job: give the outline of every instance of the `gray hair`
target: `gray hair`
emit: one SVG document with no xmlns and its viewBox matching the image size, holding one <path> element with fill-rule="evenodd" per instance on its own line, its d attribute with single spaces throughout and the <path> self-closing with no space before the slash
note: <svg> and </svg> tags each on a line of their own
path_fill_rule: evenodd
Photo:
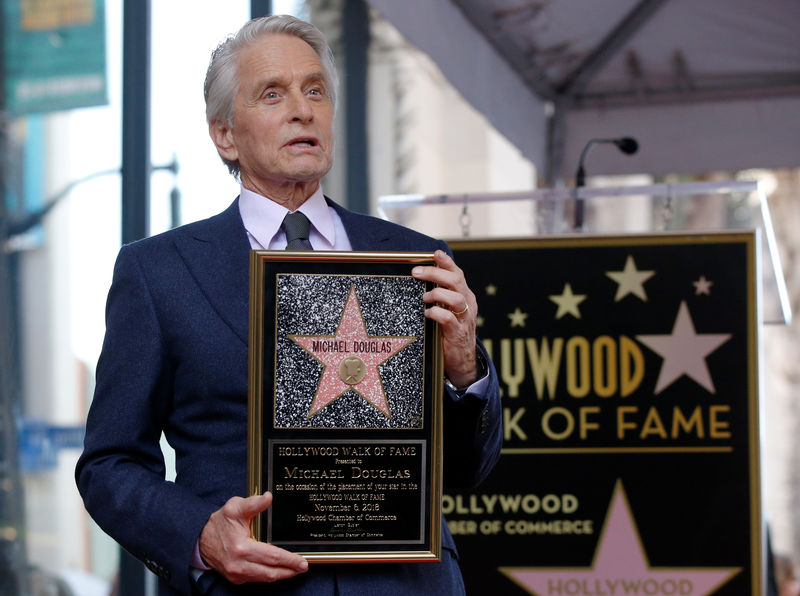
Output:
<svg viewBox="0 0 800 596">
<path fill-rule="evenodd" d="M 213 51 L 204 82 L 204 95 L 206 106 L 206 119 L 209 124 L 213 121 L 221 121 L 231 126 L 233 125 L 235 99 L 239 89 L 239 83 L 237 58 L 240 52 L 262 36 L 281 34 L 295 36 L 309 44 L 319 57 L 324 71 L 331 101 L 335 109 L 338 84 L 338 77 L 332 52 L 324 36 L 314 25 L 289 15 L 273 15 L 248 21 L 238 32 L 230 36 Z M 239 172 L 239 163 L 222 158 L 231 173 L 238 178 Z"/>
</svg>

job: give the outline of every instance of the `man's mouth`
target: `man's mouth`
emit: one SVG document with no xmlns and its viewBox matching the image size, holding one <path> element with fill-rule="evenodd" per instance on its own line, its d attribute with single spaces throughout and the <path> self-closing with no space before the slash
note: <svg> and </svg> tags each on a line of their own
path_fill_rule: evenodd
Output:
<svg viewBox="0 0 800 596">
<path fill-rule="evenodd" d="M 288 143 L 289 146 L 295 146 L 316 147 L 318 142 L 312 138 L 299 138 L 294 140 L 293 140 Z"/>
</svg>

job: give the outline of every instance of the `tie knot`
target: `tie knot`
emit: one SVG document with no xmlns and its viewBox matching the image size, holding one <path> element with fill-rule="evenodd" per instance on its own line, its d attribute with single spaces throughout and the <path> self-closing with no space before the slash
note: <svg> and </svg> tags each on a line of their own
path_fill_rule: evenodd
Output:
<svg viewBox="0 0 800 596">
<path fill-rule="evenodd" d="M 312 250 L 309 239 L 310 221 L 300 210 L 292 213 L 287 213 L 282 223 L 282 228 L 286 236 L 287 244 L 286 250 Z"/>
</svg>

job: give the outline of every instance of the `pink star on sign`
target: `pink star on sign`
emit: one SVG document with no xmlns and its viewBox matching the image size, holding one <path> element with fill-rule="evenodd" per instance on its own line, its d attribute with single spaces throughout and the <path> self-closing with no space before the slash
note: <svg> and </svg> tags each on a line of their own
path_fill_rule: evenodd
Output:
<svg viewBox="0 0 800 596">
<path fill-rule="evenodd" d="M 618 480 L 591 567 L 555 568 L 500 568 L 501 572 L 523 589 L 536 596 L 553 596 L 557 594 L 670 594 L 690 596 L 705 596 L 711 594 L 742 570 L 736 567 L 652 567 L 647 559 L 622 483 Z"/>
<path fill-rule="evenodd" d="M 417 339 L 415 337 L 389 336 L 384 337 L 367 335 L 365 324 L 354 286 L 352 285 L 335 335 L 289 335 L 291 339 L 324 365 L 317 391 L 308 413 L 308 419 L 351 389 L 390 419 L 391 414 L 379 372 L 377 367 Z"/>
<path fill-rule="evenodd" d="M 658 394 L 685 374 L 702 386 L 711 393 L 715 393 L 715 388 L 705 358 L 733 336 L 730 334 L 697 333 L 686 302 L 682 300 L 671 334 L 653 335 L 637 335 L 636 339 L 661 356 L 663 361 L 654 393 Z"/>
</svg>

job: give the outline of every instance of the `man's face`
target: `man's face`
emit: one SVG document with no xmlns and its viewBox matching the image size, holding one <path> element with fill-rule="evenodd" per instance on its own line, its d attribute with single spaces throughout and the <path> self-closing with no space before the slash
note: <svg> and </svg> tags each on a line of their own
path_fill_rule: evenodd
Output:
<svg viewBox="0 0 800 596">
<path fill-rule="evenodd" d="M 271 197 L 281 194 L 281 189 L 302 185 L 314 190 L 317 183 L 331 168 L 333 152 L 333 109 L 320 59 L 312 47 L 297 37 L 286 35 L 264 35 L 240 53 L 238 65 L 240 88 L 235 99 L 233 128 L 225 126 L 219 138 L 212 133 L 221 154 L 228 159 L 239 160 L 242 182 L 245 187 Z"/>
</svg>

